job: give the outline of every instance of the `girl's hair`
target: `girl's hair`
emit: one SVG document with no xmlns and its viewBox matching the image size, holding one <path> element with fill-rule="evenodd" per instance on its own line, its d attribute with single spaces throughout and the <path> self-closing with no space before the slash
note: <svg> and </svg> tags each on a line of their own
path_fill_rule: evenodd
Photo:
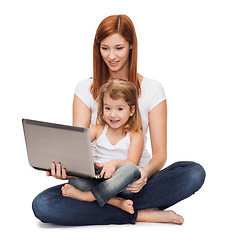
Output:
<svg viewBox="0 0 227 240">
<path fill-rule="evenodd" d="M 139 96 L 141 90 L 139 81 L 137 75 L 137 38 L 135 30 L 133 23 L 129 17 L 125 15 L 113 15 L 104 19 L 100 24 L 96 32 L 93 48 L 93 83 L 90 90 L 92 95 L 95 100 L 98 94 L 98 89 L 108 80 L 110 76 L 109 71 L 107 66 L 103 60 L 100 51 L 100 45 L 103 40 L 107 37 L 116 33 L 118 33 L 128 41 L 131 46 L 132 44 L 132 49 L 130 49 L 129 58 L 129 73 L 128 80 L 136 86 L 138 94 Z"/>
<path fill-rule="evenodd" d="M 123 127 L 123 133 L 126 133 L 125 134 L 129 131 L 136 132 L 140 130 L 142 130 L 142 122 L 138 104 L 137 91 L 135 85 L 130 82 L 126 80 L 118 79 L 112 79 L 114 80 L 110 80 L 101 87 L 99 91 L 99 95 L 97 99 L 98 101 L 98 110 L 96 123 L 98 124 L 98 123 L 104 126 L 107 124 L 104 119 L 104 98 L 107 96 L 115 100 L 122 98 L 126 101 L 130 108 L 131 111 L 134 105 L 135 107 L 135 111 L 133 115 L 129 117 L 128 121 L 126 123 Z"/>
</svg>

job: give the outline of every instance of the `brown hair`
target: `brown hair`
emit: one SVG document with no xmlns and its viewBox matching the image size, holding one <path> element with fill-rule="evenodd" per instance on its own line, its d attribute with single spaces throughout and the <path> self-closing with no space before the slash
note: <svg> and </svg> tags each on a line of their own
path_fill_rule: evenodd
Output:
<svg viewBox="0 0 227 240">
<path fill-rule="evenodd" d="M 137 38 L 135 30 L 133 23 L 129 17 L 125 15 L 113 15 L 104 19 L 100 24 L 96 32 L 93 48 L 93 83 L 90 90 L 92 95 L 95 100 L 98 94 L 98 89 L 108 80 L 110 76 L 109 74 L 109 70 L 107 66 L 103 60 L 100 51 L 100 45 L 103 40 L 107 37 L 113 34 L 118 33 L 122 35 L 129 43 L 132 47 L 129 54 L 129 73 L 128 80 L 135 85 L 137 89 L 138 95 L 140 95 L 140 84 L 137 75 Z"/>
<path fill-rule="evenodd" d="M 104 126 L 107 124 L 104 119 L 103 117 L 104 113 L 104 97 L 107 96 L 115 100 L 122 98 L 126 101 L 130 108 L 131 111 L 133 105 L 134 107 L 135 105 L 135 111 L 133 115 L 129 117 L 128 121 L 126 123 L 123 127 L 123 131 L 125 134 L 129 131 L 136 132 L 140 130 L 142 130 L 142 122 L 138 104 L 137 91 L 135 85 L 130 82 L 126 80 L 118 79 L 113 79 L 115 80 L 110 80 L 101 87 L 99 91 L 99 95 L 97 99 L 98 101 L 98 109 L 97 118 L 96 122 Z"/>
</svg>

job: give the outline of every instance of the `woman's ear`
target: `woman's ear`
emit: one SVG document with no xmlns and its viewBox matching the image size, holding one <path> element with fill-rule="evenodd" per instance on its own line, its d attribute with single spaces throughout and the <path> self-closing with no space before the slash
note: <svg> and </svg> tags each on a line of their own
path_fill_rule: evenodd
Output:
<svg viewBox="0 0 227 240">
<path fill-rule="evenodd" d="M 133 45 L 131 43 L 130 46 L 130 50 L 133 49 Z"/>
<path fill-rule="evenodd" d="M 135 112 L 135 105 L 131 106 L 131 110 L 130 108 L 131 112 L 130 116 L 133 116 Z"/>
</svg>

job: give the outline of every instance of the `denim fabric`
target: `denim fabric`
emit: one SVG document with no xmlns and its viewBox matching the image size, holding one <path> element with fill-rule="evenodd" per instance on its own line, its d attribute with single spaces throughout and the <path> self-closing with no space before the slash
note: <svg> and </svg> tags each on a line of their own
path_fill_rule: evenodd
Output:
<svg viewBox="0 0 227 240">
<path fill-rule="evenodd" d="M 118 224 L 124 224 L 129 223 L 133 224 L 136 222 L 137 214 L 139 209 L 158 207 L 164 209 L 190 196 L 200 189 L 204 182 L 205 178 L 205 172 L 202 166 L 193 162 L 177 162 L 162 170 L 153 175 L 148 181 L 147 183 L 139 193 L 134 194 L 124 191 L 119 194 L 119 196 L 128 198 L 133 200 L 135 212 L 134 214 L 130 214 L 120 209 L 107 204 L 101 208 L 96 201 L 92 202 L 86 202 L 80 201 L 70 198 L 63 197 L 61 193 L 61 185 L 50 188 L 40 193 L 33 201 L 32 206 L 35 216 L 42 221 L 45 222 L 63 225 L 72 225 L 76 226 L 91 225 Z"/>
<path fill-rule="evenodd" d="M 70 178 L 69 183 L 78 189 L 84 191 L 88 191 L 90 190 L 95 197 L 97 201 L 101 207 L 105 205 L 109 200 L 123 190 L 131 183 L 132 183 L 137 180 L 141 177 L 141 173 L 136 165 L 130 162 L 128 162 L 117 167 L 115 172 L 111 178 L 109 179 L 101 179 L 103 180 L 98 179 L 78 178 L 71 179 Z"/>
<path fill-rule="evenodd" d="M 125 198 L 130 198 L 134 203 L 134 208 L 138 209 L 142 209 L 154 207 L 158 207 L 159 209 L 163 210 L 173 205 L 190 196 L 200 189 L 204 182 L 205 178 L 205 172 L 202 166 L 196 163 L 192 162 L 177 162 L 156 173 L 149 179 L 147 183 L 140 192 L 136 194 L 132 194 L 127 191 L 120 193 L 119 196 Z"/>
</svg>

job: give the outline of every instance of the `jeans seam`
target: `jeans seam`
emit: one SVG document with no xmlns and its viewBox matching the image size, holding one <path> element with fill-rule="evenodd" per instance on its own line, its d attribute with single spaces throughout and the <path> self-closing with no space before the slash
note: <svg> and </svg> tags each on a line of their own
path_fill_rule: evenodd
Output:
<svg viewBox="0 0 227 240">
<path fill-rule="evenodd" d="M 97 189 L 93 188 L 90 190 L 96 199 L 96 200 L 101 207 L 103 207 L 106 203 L 99 194 L 96 190 Z"/>
</svg>

